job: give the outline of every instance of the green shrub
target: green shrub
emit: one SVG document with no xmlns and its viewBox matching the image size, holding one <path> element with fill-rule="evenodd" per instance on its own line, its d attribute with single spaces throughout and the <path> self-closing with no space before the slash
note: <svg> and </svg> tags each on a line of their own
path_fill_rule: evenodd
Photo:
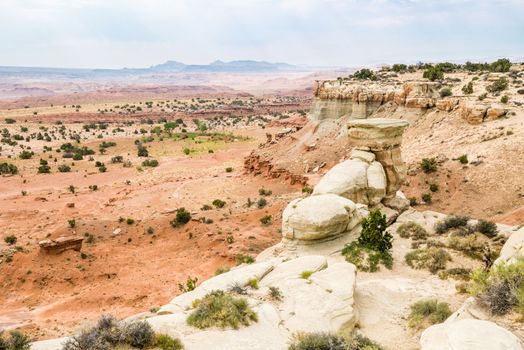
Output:
<svg viewBox="0 0 524 350">
<path fill-rule="evenodd" d="M 437 234 L 441 234 L 445 233 L 451 229 L 463 228 L 467 227 L 468 221 L 469 221 L 469 217 L 465 216 L 457 216 L 451 215 L 441 220 L 436 223 L 434 229 Z"/>
<path fill-rule="evenodd" d="M 300 332 L 293 335 L 290 346 L 289 345 L 288 350 L 383 350 L 383 347 L 364 336 L 354 332 L 348 335 L 338 335 L 331 333 L 325 333 L 321 332 L 309 333 Z"/>
<path fill-rule="evenodd" d="M 422 169 L 424 173 L 431 173 L 436 171 L 437 169 L 437 163 L 435 158 L 423 158 L 420 164 L 420 168 Z"/>
<path fill-rule="evenodd" d="M 38 168 L 38 173 L 50 173 L 50 166 L 48 164 L 47 160 L 42 159 L 41 158 L 39 164 L 41 165 Z"/>
<path fill-rule="evenodd" d="M 481 233 L 490 238 L 496 237 L 498 230 L 497 226 L 494 222 L 490 221 L 483 220 L 479 220 L 477 224 L 474 226 L 474 230 Z"/>
<path fill-rule="evenodd" d="M 176 216 L 173 220 L 170 221 L 171 226 L 175 228 L 179 227 L 188 223 L 191 219 L 191 213 L 187 211 L 184 207 L 177 209 Z"/>
<path fill-rule="evenodd" d="M 362 230 L 358 240 L 345 245 L 342 251 L 342 255 L 344 255 L 347 261 L 353 263 L 359 270 L 374 272 L 378 270 L 380 262 L 390 269 L 392 268 L 393 260 L 390 250 L 392 247 L 392 235 L 386 231 L 386 216 L 377 209 L 370 212 L 369 216 L 362 221 Z"/>
<path fill-rule="evenodd" d="M 6 118 L 4 119 L 6 124 L 12 124 L 16 123 L 16 120 L 11 118 Z"/>
<path fill-rule="evenodd" d="M 255 289 L 259 289 L 259 283 L 257 278 L 252 278 L 248 280 L 248 284 L 251 288 Z"/>
<path fill-rule="evenodd" d="M 71 167 L 69 165 L 65 164 L 61 164 L 58 168 L 59 172 L 66 173 L 64 172 L 69 172 L 71 171 Z"/>
<path fill-rule="evenodd" d="M 429 186 L 430 191 L 432 192 L 436 192 L 440 189 L 439 188 L 438 184 L 432 183 L 430 183 Z"/>
<path fill-rule="evenodd" d="M 385 213 L 384 215 L 377 209 L 371 211 L 368 217 L 362 220 L 362 230 L 358 240 L 359 245 L 381 252 L 388 252 L 392 247 L 392 235 L 388 232 L 386 232 L 387 225 Z"/>
<path fill-rule="evenodd" d="M 187 317 L 187 323 L 191 326 L 202 329 L 213 327 L 238 329 L 241 326 L 248 326 L 253 322 L 258 322 L 257 314 L 250 308 L 246 299 L 219 290 L 211 292 L 198 302 L 198 307 Z"/>
<path fill-rule="evenodd" d="M 457 158 L 461 164 L 468 164 L 468 156 L 465 154 Z"/>
<path fill-rule="evenodd" d="M 215 276 L 225 273 L 230 271 L 230 268 L 226 266 L 222 267 L 220 267 L 216 269 L 215 274 Z"/>
<path fill-rule="evenodd" d="M 474 91 L 473 86 L 473 82 L 469 82 L 469 83 L 463 86 L 462 88 L 462 92 L 465 94 L 472 94 Z"/>
<path fill-rule="evenodd" d="M 19 154 L 19 158 L 22 159 L 31 159 L 32 155 L 33 157 L 33 152 L 27 151 L 28 150 L 24 150 Z"/>
<path fill-rule="evenodd" d="M 362 69 L 357 71 L 351 76 L 354 78 L 361 80 L 377 80 L 377 77 L 374 72 L 369 69 L 365 68 Z"/>
<path fill-rule="evenodd" d="M 431 193 L 424 193 L 421 195 L 421 199 L 427 204 L 431 204 L 432 202 L 432 197 Z"/>
<path fill-rule="evenodd" d="M 122 334 L 120 342 L 130 345 L 135 348 L 142 349 L 147 348 L 154 344 L 155 338 L 155 334 L 149 323 L 145 321 L 132 321 L 134 322 L 126 323 L 123 327 Z"/>
<path fill-rule="evenodd" d="M 455 250 L 459 251 L 463 253 L 467 256 L 473 259 L 482 260 L 485 247 L 484 243 L 478 240 L 477 235 L 470 235 L 463 237 L 452 235 L 448 240 L 448 247 Z"/>
<path fill-rule="evenodd" d="M 431 247 L 427 249 L 417 249 L 406 254 L 405 259 L 406 263 L 411 267 L 416 269 L 420 269 L 427 268 L 430 272 L 435 273 L 440 270 L 444 270 L 448 261 L 451 261 L 451 257 L 448 252 L 441 248 Z"/>
<path fill-rule="evenodd" d="M 311 194 L 313 192 L 313 188 L 308 186 L 304 186 L 302 189 L 303 194 L 304 193 Z"/>
<path fill-rule="evenodd" d="M 439 93 L 442 98 L 452 96 L 452 92 L 450 88 L 449 87 L 445 87 L 441 89 Z"/>
<path fill-rule="evenodd" d="M 147 167 L 156 167 L 160 164 L 159 163 L 157 160 L 153 159 L 147 159 L 142 162 L 142 166 Z"/>
<path fill-rule="evenodd" d="M 0 163 L 0 175 L 9 174 L 14 175 L 18 173 L 18 168 L 13 164 L 8 163 L 4 162 L 5 163 Z"/>
<path fill-rule="evenodd" d="M 264 196 L 269 196 L 273 193 L 272 192 L 271 190 L 267 190 L 263 188 L 259 189 L 259 195 Z"/>
<path fill-rule="evenodd" d="M 185 284 L 180 283 L 179 282 L 178 287 L 181 292 L 188 292 L 192 291 L 196 288 L 198 280 L 198 278 L 197 277 L 191 278 L 193 277 L 188 276 L 186 280 Z"/>
<path fill-rule="evenodd" d="M 437 300 L 432 299 L 430 300 L 425 300 L 419 301 L 410 306 L 411 312 L 408 318 L 408 323 L 409 327 L 419 329 L 424 329 L 432 325 L 444 322 L 452 313 L 449 307 L 449 304 L 445 302 L 440 302 Z"/>
<path fill-rule="evenodd" d="M 509 101 L 509 97 L 507 95 L 503 95 L 500 100 L 502 102 L 500 103 L 507 104 Z"/>
<path fill-rule="evenodd" d="M 483 100 L 487 97 L 487 93 L 482 93 L 484 94 L 479 95 L 478 100 L 482 101 Z"/>
<path fill-rule="evenodd" d="M 8 245 L 12 245 L 16 244 L 17 241 L 17 237 L 13 235 L 9 235 L 5 237 L 4 238 L 4 242 L 8 244 Z"/>
<path fill-rule="evenodd" d="M 509 83 L 508 79 L 505 77 L 501 77 L 499 78 L 491 84 L 486 87 L 486 91 L 494 93 L 503 91 L 508 88 Z"/>
<path fill-rule="evenodd" d="M 282 292 L 279 287 L 271 286 L 269 288 L 269 297 L 274 300 L 280 301 L 283 297 Z"/>
<path fill-rule="evenodd" d="M 261 218 L 260 219 L 261 224 L 265 225 L 269 225 L 272 221 L 272 216 L 270 215 L 266 215 Z"/>
<path fill-rule="evenodd" d="M 311 271 L 306 271 L 308 270 L 301 272 L 300 277 L 303 279 L 309 279 L 309 277 L 315 272 Z"/>
<path fill-rule="evenodd" d="M 232 167 L 228 167 L 225 169 L 226 173 L 230 173 L 233 172 L 233 168 Z"/>
<path fill-rule="evenodd" d="M 192 151 L 188 148 L 184 148 L 183 152 L 185 155 L 189 155 L 191 152 Z"/>
<path fill-rule="evenodd" d="M 71 228 L 75 228 L 76 226 L 76 220 L 74 219 L 69 219 L 68 222 L 69 227 Z"/>
<path fill-rule="evenodd" d="M 251 264 L 255 262 L 254 258 L 248 255 L 241 254 L 237 254 L 235 258 L 237 265 L 243 264 L 243 263 L 247 264 Z"/>
<path fill-rule="evenodd" d="M 134 224 L 135 222 L 135 220 L 131 218 L 127 218 L 126 221 L 127 224 L 130 225 Z"/>
<path fill-rule="evenodd" d="M 260 209 L 264 208 L 267 204 L 267 200 L 264 198 L 259 198 L 259 200 L 257 202 L 257 207 Z"/>
<path fill-rule="evenodd" d="M 140 144 L 137 148 L 137 155 L 140 157 L 147 157 L 149 156 L 149 152 L 148 152 L 147 148 L 141 145 Z"/>
<path fill-rule="evenodd" d="M 447 269 L 438 273 L 439 278 L 443 279 L 447 279 L 449 277 L 453 278 L 457 280 L 469 281 L 470 280 L 470 276 L 472 271 L 468 268 L 464 268 L 458 267 L 457 268 L 453 268 Z"/>
<path fill-rule="evenodd" d="M 173 338 L 168 335 L 164 334 L 156 334 L 155 336 L 154 345 L 161 350 L 180 350 L 184 349 L 184 347 L 182 343 L 179 339 Z"/>
<path fill-rule="evenodd" d="M 425 240 L 427 237 L 427 232 L 423 227 L 416 223 L 412 221 L 401 224 L 397 229 L 397 233 L 403 238 L 411 238 L 414 240 Z"/>
<path fill-rule="evenodd" d="M 11 331 L 9 337 L 4 338 L 2 331 L 0 329 L 0 350 L 31 350 L 30 342 L 29 338 L 25 335 L 19 331 L 15 330 Z"/>
<path fill-rule="evenodd" d="M 222 200 L 218 199 L 214 199 L 216 200 L 213 200 L 212 204 L 217 208 L 223 208 L 226 204 L 226 202 Z"/>
<path fill-rule="evenodd" d="M 524 315 L 524 259 L 519 259 L 515 264 L 500 264 L 493 267 L 489 272 L 483 269 L 476 270 L 471 274 L 472 283 L 470 284 L 469 291 L 472 295 L 477 296 L 478 300 L 494 314 L 499 315 L 503 315 L 514 309 Z"/>
<path fill-rule="evenodd" d="M 423 78 L 425 78 L 431 81 L 440 80 L 444 79 L 444 73 L 441 67 L 436 67 L 429 65 L 431 66 L 427 67 L 423 74 Z"/>
</svg>

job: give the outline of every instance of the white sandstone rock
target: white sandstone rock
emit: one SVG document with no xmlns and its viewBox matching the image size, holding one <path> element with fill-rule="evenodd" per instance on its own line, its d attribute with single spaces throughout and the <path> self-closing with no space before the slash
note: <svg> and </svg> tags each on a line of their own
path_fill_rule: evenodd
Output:
<svg viewBox="0 0 524 350">
<path fill-rule="evenodd" d="M 367 170 L 367 191 L 368 203 L 371 205 L 375 205 L 379 204 L 386 194 L 387 182 L 385 173 L 382 164 L 374 160 L 370 165 Z"/>
<path fill-rule="evenodd" d="M 509 238 L 505 243 L 501 250 L 499 258 L 498 257 L 494 264 L 509 263 L 514 263 L 519 258 L 524 257 L 524 228 L 521 229 L 512 233 Z"/>
<path fill-rule="evenodd" d="M 336 165 L 326 173 L 314 188 L 313 195 L 324 194 L 335 194 L 349 199 L 357 203 L 362 203 L 367 204 L 367 171 L 369 164 L 359 159 L 350 159 Z"/>
<path fill-rule="evenodd" d="M 282 231 L 284 238 L 305 242 L 331 239 L 335 238 L 346 232 L 352 216 L 357 206 L 351 200 L 332 194 L 325 194 L 323 195 L 312 196 L 292 201 L 286 208 L 283 213 Z"/>
<path fill-rule="evenodd" d="M 494 323 L 489 321 L 470 319 L 465 319 L 453 322 L 434 325 L 426 329 L 421 336 L 421 350 L 522 350 L 521 343 L 515 335 Z"/>
</svg>

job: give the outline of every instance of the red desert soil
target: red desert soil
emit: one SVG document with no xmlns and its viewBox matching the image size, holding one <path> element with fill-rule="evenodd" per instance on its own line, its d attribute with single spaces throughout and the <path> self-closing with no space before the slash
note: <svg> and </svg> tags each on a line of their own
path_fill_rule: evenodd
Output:
<svg viewBox="0 0 524 350">
<path fill-rule="evenodd" d="M 157 157 L 161 166 L 140 171 L 110 164 L 106 173 L 87 173 L 83 171 L 68 173 L 38 174 L 33 170 L 21 176 L 3 177 L 0 183 L 0 224 L 4 231 L 15 235 L 24 251 L 14 254 L 12 263 L 0 265 L 1 305 L 0 328 L 21 326 L 35 338 L 45 339 L 68 334 L 85 321 L 96 319 L 102 312 L 124 317 L 167 303 L 179 293 L 178 283 L 184 283 L 188 276 L 197 277 L 201 281 L 213 275 L 218 266 L 235 266 L 235 256 L 240 253 L 255 256 L 258 252 L 280 240 L 280 214 L 286 203 L 301 189 L 278 179 L 270 180 L 243 174 L 243 158 L 265 138 L 265 133 L 271 129 L 252 128 L 243 130 L 238 133 L 251 136 L 251 141 L 231 143 L 221 150 L 194 156 Z M 94 243 L 83 243 L 82 253 L 70 250 L 58 255 L 48 255 L 39 251 L 38 242 L 43 239 L 73 234 L 83 236 L 94 235 Z M 170 224 L 178 207 L 184 207 L 193 213 L 193 220 L 180 228 L 173 228 Z M 273 195 L 266 197 L 269 205 L 259 210 L 256 204 L 247 209 L 247 199 L 258 200 L 260 187 L 273 191 Z M 200 211 L 201 207 L 218 198 L 227 202 L 225 208 Z M 273 215 L 273 223 L 264 227 L 258 220 L 265 215 Z M 213 223 L 207 224 L 196 220 L 202 217 L 213 219 Z M 135 219 L 134 223 L 119 222 L 119 217 Z M 75 218 L 76 228 L 68 228 L 68 220 Z M 76 186 L 75 195 L 68 191 L 69 184 Z M 98 191 L 90 191 L 88 186 L 98 184 Z M 225 167 L 233 167 L 233 173 L 226 172 Z M 154 229 L 154 234 L 147 233 L 148 226 Z M 27 195 L 22 195 L 20 190 L 27 190 Z"/>
</svg>

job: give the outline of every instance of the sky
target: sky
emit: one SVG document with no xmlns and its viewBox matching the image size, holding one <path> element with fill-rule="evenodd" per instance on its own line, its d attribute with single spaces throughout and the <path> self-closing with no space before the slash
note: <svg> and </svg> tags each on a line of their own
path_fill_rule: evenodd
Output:
<svg viewBox="0 0 524 350">
<path fill-rule="evenodd" d="M 26 66 L 100 68 L 145 67 L 171 60 L 194 64 L 205 64 L 218 59 L 225 61 L 247 59 L 321 66 L 361 66 L 400 62 L 408 63 L 441 61 L 488 60 L 504 57 L 524 60 L 524 0 L 0 0 L 0 66 Z"/>
</svg>

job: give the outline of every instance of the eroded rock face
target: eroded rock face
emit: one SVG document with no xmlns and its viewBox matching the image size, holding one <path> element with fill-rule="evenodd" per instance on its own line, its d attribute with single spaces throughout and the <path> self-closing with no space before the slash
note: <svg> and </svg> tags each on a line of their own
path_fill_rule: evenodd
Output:
<svg viewBox="0 0 524 350">
<path fill-rule="evenodd" d="M 324 194 L 335 194 L 346 198 L 358 203 L 376 205 L 385 197 L 387 184 L 386 175 L 381 163 L 375 160 L 375 153 L 360 150 L 353 150 L 350 159 L 340 163 L 335 166 L 326 173 L 314 188 L 313 195 Z"/>
<path fill-rule="evenodd" d="M 524 258 L 524 228 L 521 228 L 520 230 L 513 232 L 503 246 L 499 257 L 495 262 L 495 264 L 508 263 L 514 263 L 520 258 Z"/>
<path fill-rule="evenodd" d="M 187 350 L 230 349 L 287 349 L 290 336 L 297 331 L 312 332 L 338 332 L 341 328 L 351 330 L 358 320 L 358 315 L 354 307 L 354 294 L 356 275 L 356 268 L 347 262 L 328 264 L 326 257 L 312 255 L 286 261 L 274 260 L 263 263 L 259 269 L 256 264 L 240 267 L 227 273 L 214 277 L 207 281 L 207 286 L 199 286 L 192 292 L 178 296 L 169 304 L 161 308 L 161 310 L 172 310 L 173 314 L 155 316 L 147 319 L 155 331 L 165 333 L 180 338 Z M 236 330 L 207 329 L 201 330 L 186 325 L 186 318 L 193 310 L 192 304 L 194 299 L 204 296 L 210 288 L 224 289 L 224 281 L 246 287 L 248 283 L 245 277 L 251 275 L 253 270 L 264 271 L 268 269 L 268 263 L 273 267 L 266 273 L 259 277 L 259 290 L 249 289 L 248 302 L 258 316 L 258 322 Z M 278 287 L 281 291 L 282 301 L 270 301 L 267 297 L 270 287 Z M 301 278 L 302 271 L 309 271 L 313 273 L 308 280 Z M 243 269 L 251 269 L 244 274 Z M 217 283 L 214 279 L 221 279 Z"/>
<path fill-rule="evenodd" d="M 49 254 L 58 254 L 66 250 L 70 250 L 71 249 L 76 251 L 80 251 L 82 246 L 83 237 L 75 236 L 70 237 L 61 237 L 54 240 L 43 240 L 38 243 L 42 251 Z"/>
<path fill-rule="evenodd" d="M 374 118 L 376 119 L 358 120 L 350 120 L 348 123 L 348 137 L 351 144 L 355 145 L 359 148 L 367 149 L 374 153 L 376 159 L 382 166 L 386 175 L 387 185 L 385 196 L 387 198 L 391 198 L 395 196 L 401 185 L 406 173 L 405 165 L 401 158 L 401 154 L 400 145 L 402 141 L 402 134 L 409 123 L 403 120 Z"/>
<path fill-rule="evenodd" d="M 362 219 L 356 210 L 357 207 L 354 202 L 346 198 L 333 194 L 320 194 L 301 199 L 297 199 L 290 202 L 283 212 L 282 229 L 283 238 L 305 244 L 311 244 L 322 241 L 334 239 L 349 231 L 359 224 Z"/>
<path fill-rule="evenodd" d="M 464 319 L 459 321 L 434 325 L 426 329 L 421 336 L 421 350 L 523 350 L 519 340 L 514 334 L 492 322 L 488 321 L 471 319 Z"/>
<path fill-rule="evenodd" d="M 483 122 L 486 115 L 487 110 L 487 106 L 482 104 L 465 104 L 460 107 L 460 114 L 462 118 L 471 124 L 479 124 Z"/>
</svg>

